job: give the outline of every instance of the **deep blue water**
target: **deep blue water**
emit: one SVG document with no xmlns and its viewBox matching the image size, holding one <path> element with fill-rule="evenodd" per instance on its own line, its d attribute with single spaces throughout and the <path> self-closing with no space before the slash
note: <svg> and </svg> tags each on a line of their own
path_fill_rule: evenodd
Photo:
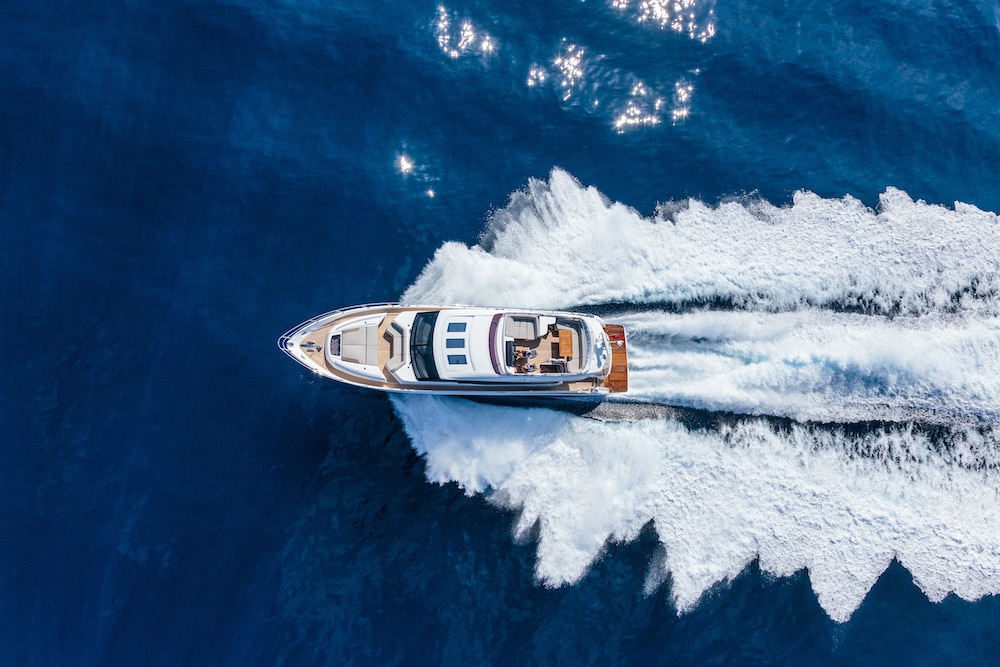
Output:
<svg viewBox="0 0 1000 667">
<path fill-rule="evenodd" d="M 834 623 L 816 600 L 806 571 L 774 578 L 753 562 L 736 579 L 713 586 L 693 610 L 677 615 L 667 583 L 645 596 L 642 581 L 658 540 L 648 525 L 634 542 L 612 543 L 580 582 L 551 589 L 535 581 L 536 543 L 511 538 L 516 514 L 450 484 L 432 484 L 388 398 L 312 379 L 275 348 L 275 337 L 302 319 L 345 304 L 398 299 L 445 241 L 475 244 L 489 214 L 529 181 L 559 168 L 647 216 L 659 203 L 693 197 L 711 205 L 750 193 L 781 207 L 801 188 L 826 198 L 850 194 L 873 208 L 888 186 L 927 202 L 1000 211 L 1000 9 L 994 2 L 723 2 L 692 5 L 696 26 L 678 31 L 641 18 L 638 0 L 623 8 L 603 0 L 347 3 L 331 2 L 8 2 L 0 6 L 0 318 L 0 508 L 0 665 L 253 664 L 995 664 L 1000 662 L 1000 604 L 996 596 L 930 602 L 901 563 L 892 562 L 848 622 Z M 581 76 L 562 87 L 559 66 L 576 49 L 583 51 Z M 630 100 L 657 123 L 615 129 Z M 467 19 L 476 39 L 463 47 L 460 26 Z M 528 86 L 533 66 L 547 76 Z"/>
</svg>

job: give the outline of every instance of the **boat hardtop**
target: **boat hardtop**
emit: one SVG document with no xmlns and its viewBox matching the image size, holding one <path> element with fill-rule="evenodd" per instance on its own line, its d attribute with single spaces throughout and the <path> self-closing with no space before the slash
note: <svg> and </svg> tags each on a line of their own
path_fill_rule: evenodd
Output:
<svg viewBox="0 0 1000 667">
<path fill-rule="evenodd" d="M 613 393 L 627 391 L 627 364 L 625 331 L 620 325 L 608 324 L 596 316 L 571 312 L 459 306 L 412 306 L 387 303 L 351 307 L 326 313 L 295 327 L 279 339 L 279 347 L 294 359 L 316 373 L 346 383 L 389 391 L 468 395 L 568 395 Z"/>
</svg>

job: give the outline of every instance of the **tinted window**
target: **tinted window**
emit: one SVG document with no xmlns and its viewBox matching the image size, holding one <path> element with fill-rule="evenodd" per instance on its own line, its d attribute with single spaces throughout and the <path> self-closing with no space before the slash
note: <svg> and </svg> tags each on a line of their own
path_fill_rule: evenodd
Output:
<svg viewBox="0 0 1000 667">
<path fill-rule="evenodd" d="M 448 360 L 449 364 L 457 365 L 466 364 L 466 355 L 448 355 Z"/>
<path fill-rule="evenodd" d="M 464 339 L 450 338 L 446 340 L 446 348 L 465 348 L 465 343 Z"/>
<path fill-rule="evenodd" d="M 447 329 L 448 332 L 462 332 L 466 331 L 466 322 L 449 322 Z"/>
<path fill-rule="evenodd" d="M 433 356 L 433 350 L 432 345 L 434 329 L 438 313 L 433 312 L 429 313 L 418 313 L 415 317 L 411 330 L 411 341 L 410 350 L 413 370 L 415 377 L 419 380 L 438 380 L 439 378 Z"/>
</svg>

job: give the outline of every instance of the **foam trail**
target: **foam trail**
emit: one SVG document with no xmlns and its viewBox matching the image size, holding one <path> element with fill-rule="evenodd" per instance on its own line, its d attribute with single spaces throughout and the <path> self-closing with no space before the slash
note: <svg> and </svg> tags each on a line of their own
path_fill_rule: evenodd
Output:
<svg viewBox="0 0 1000 667">
<path fill-rule="evenodd" d="M 779 208 L 762 201 L 728 202 L 713 208 L 697 200 L 665 204 L 653 220 L 620 203 L 611 203 L 595 189 L 584 187 L 565 171 L 554 169 L 548 182 L 531 180 L 525 191 L 513 194 L 509 205 L 493 214 L 478 246 L 446 242 L 401 299 L 409 303 L 453 303 L 552 308 L 605 303 L 700 303 L 721 301 L 756 310 L 794 309 L 807 304 L 887 314 L 953 311 L 1000 313 L 997 296 L 1000 291 L 1000 222 L 997 215 L 958 202 L 953 210 L 912 200 L 900 190 L 888 189 L 881 197 L 878 213 L 852 198 L 824 199 L 805 191 L 795 193 L 792 206 Z"/>
<path fill-rule="evenodd" d="M 647 586 L 650 590 L 660 584 L 659 572 L 670 571 L 674 603 L 681 612 L 691 609 L 710 586 L 734 577 L 755 557 L 764 571 L 783 577 L 806 567 L 820 604 L 835 621 L 847 620 L 892 559 L 897 557 L 932 601 L 953 593 L 970 600 L 1000 592 L 1000 503 L 996 469 L 971 469 L 945 461 L 923 437 L 909 430 L 872 433 L 859 440 L 839 432 L 794 427 L 782 434 L 760 421 L 750 421 L 720 432 L 692 432 L 671 419 L 609 424 L 540 409 L 505 408 L 437 397 L 393 397 L 393 403 L 417 451 L 427 457 L 427 478 L 438 483 L 457 481 L 468 493 L 491 491 L 492 501 L 521 510 L 514 533 L 523 538 L 538 523 L 537 578 L 549 586 L 576 583 L 609 541 L 631 541 L 651 519 L 664 547 L 662 562 L 653 564 Z M 853 455 L 859 446 L 867 449 L 868 456 Z"/>
<path fill-rule="evenodd" d="M 821 421 L 902 420 L 916 418 L 938 421 L 1000 421 L 1000 318 L 971 316 L 877 317 L 823 311 L 807 310 L 785 313 L 755 313 L 727 311 L 706 311 L 681 314 L 657 313 L 629 314 L 611 319 L 624 323 L 630 337 L 630 397 L 673 405 L 751 414 L 766 414 Z"/>
<path fill-rule="evenodd" d="M 678 611 L 690 610 L 710 586 L 735 576 L 756 557 L 764 571 L 784 576 L 806 567 L 821 606 L 838 622 L 849 618 L 893 557 L 900 561 L 931 600 L 953 593 L 970 600 L 1000 592 L 1000 227 L 997 216 L 957 202 L 953 210 L 912 200 L 899 190 L 887 189 L 876 212 L 852 198 L 826 199 L 801 191 L 788 208 L 750 200 L 711 207 L 695 200 L 664 205 L 652 220 L 607 199 L 557 168 L 547 182 L 533 181 L 492 218 L 478 245 L 444 244 L 402 298 L 408 303 L 456 303 L 548 308 L 614 304 L 630 333 L 631 396 L 642 400 L 707 409 L 831 422 L 826 427 L 747 416 L 695 430 L 672 417 L 610 424 L 549 410 L 498 407 L 435 397 L 393 397 L 393 403 L 417 451 L 426 456 L 429 480 L 449 482 L 521 511 L 514 532 L 523 537 L 539 526 L 537 577 L 547 585 L 572 584 L 581 578 L 609 541 L 630 541 L 652 520 L 664 549 L 648 573 L 647 590 L 655 589 L 668 574 Z M 871 419 L 900 421 L 879 426 L 841 425 Z"/>
</svg>

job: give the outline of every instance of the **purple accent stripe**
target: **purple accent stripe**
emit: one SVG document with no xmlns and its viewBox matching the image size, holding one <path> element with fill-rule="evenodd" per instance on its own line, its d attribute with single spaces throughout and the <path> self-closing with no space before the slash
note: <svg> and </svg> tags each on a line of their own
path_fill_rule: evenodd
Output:
<svg viewBox="0 0 1000 667">
<path fill-rule="evenodd" d="M 499 375 L 503 374 L 498 360 L 496 334 L 499 323 L 502 317 L 502 314 L 495 314 L 492 320 L 489 331 L 489 347 L 491 363 L 495 372 Z"/>
</svg>

